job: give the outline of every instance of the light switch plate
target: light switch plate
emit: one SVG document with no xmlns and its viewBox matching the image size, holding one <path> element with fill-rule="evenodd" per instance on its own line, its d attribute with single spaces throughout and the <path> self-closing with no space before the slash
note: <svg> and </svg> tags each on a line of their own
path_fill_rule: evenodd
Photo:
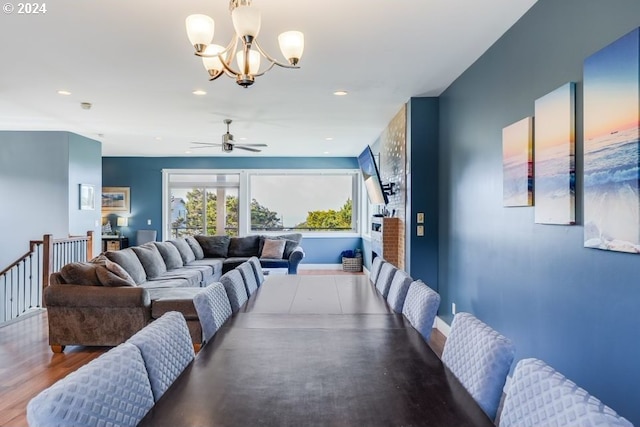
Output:
<svg viewBox="0 0 640 427">
<path fill-rule="evenodd" d="M 418 212 L 417 215 L 417 223 L 420 224 L 424 223 L 424 213 L 422 212 Z"/>
<path fill-rule="evenodd" d="M 418 225 L 420 226 L 417 226 L 417 236 L 424 236 L 424 227 L 422 225 Z"/>
</svg>

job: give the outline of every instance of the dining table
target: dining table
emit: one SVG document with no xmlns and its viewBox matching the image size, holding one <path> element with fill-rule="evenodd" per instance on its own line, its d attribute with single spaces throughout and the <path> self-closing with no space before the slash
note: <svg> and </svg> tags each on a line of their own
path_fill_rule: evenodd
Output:
<svg viewBox="0 0 640 427">
<path fill-rule="evenodd" d="M 428 426 L 456 427 L 494 425 L 472 397 L 402 314 L 395 313 L 365 275 L 270 275 L 239 311 L 229 318 L 212 339 L 203 346 L 197 355 L 142 420 L 139 426 L 203 427 L 208 426 L 248 427 L 263 426 Z"/>
</svg>

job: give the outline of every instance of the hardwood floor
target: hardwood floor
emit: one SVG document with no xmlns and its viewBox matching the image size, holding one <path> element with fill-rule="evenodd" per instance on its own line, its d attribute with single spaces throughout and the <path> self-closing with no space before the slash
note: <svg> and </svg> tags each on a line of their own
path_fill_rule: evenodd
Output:
<svg viewBox="0 0 640 427">
<path fill-rule="evenodd" d="M 27 426 L 26 417 L 26 405 L 34 396 L 60 379 L 104 353 L 109 347 L 66 346 L 64 353 L 56 354 L 52 353 L 48 344 L 48 330 L 46 309 L 0 328 L 0 427 L 18 427 Z M 439 356 L 442 354 L 445 338 L 439 331 L 433 330 L 430 345 Z M 363 274 L 329 270 L 302 270 L 298 274 Z"/>
</svg>

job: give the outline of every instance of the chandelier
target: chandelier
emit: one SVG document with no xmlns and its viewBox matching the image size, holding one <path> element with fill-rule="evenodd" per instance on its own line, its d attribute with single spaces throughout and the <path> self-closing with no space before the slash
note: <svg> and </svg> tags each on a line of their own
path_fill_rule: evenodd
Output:
<svg viewBox="0 0 640 427">
<path fill-rule="evenodd" d="M 298 63 L 302 55 L 304 47 L 304 34 L 298 31 L 289 31 L 281 33 L 278 38 L 279 46 L 288 63 L 279 62 L 262 49 L 257 39 L 261 24 L 261 18 L 260 11 L 251 6 L 251 0 L 230 0 L 230 9 L 235 32 L 234 36 L 226 48 L 216 44 L 212 44 L 215 26 L 214 20 L 207 15 L 197 14 L 191 15 L 186 18 L 186 28 L 188 37 L 195 50 L 195 55 L 201 57 L 205 68 L 209 74 L 211 82 L 224 74 L 236 80 L 237 84 L 246 88 L 254 83 L 255 79 L 270 70 L 276 65 L 286 68 L 299 68 Z M 261 56 L 270 63 L 264 70 L 260 71 Z M 234 69 L 232 65 L 235 56 L 237 60 L 238 70 Z M 241 47 L 237 49 L 240 41 Z"/>
</svg>

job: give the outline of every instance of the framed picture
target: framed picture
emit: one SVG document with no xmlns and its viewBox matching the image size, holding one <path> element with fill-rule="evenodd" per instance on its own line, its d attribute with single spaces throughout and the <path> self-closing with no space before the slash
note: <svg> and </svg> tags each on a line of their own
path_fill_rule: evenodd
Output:
<svg viewBox="0 0 640 427">
<path fill-rule="evenodd" d="M 102 212 L 130 212 L 130 187 L 102 187 Z"/>
<path fill-rule="evenodd" d="M 502 129 L 503 130 L 503 207 L 524 206 L 533 206 L 533 130 L 532 126 L 533 122 L 533 117 L 527 117 Z"/>
<path fill-rule="evenodd" d="M 85 184 L 79 184 L 79 210 L 95 210 L 95 191 L 93 185 Z"/>
</svg>

